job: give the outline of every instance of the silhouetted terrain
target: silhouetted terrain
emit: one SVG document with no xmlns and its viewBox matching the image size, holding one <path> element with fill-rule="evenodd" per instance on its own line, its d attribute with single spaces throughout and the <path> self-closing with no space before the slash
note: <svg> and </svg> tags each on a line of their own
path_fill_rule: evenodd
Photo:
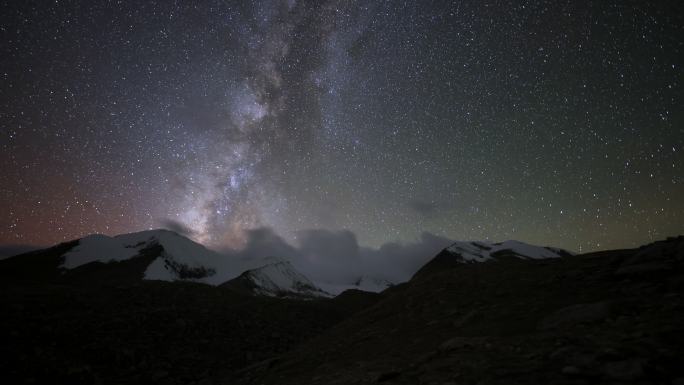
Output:
<svg viewBox="0 0 684 385">
<path fill-rule="evenodd" d="M 353 303 L 346 301 L 338 307 L 336 300 L 320 301 L 300 301 L 250 296 L 227 289 L 192 283 L 145 281 L 140 283 L 117 286 L 75 283 L 71 284 L 3 284 L 0 296 L 0 306 L 3 310 L 0 322 L 4 337 L 0 349 L 3 358 L 0 370 L 0 382 L 5 384 L 20 383 L 173 383 L 183 384 L 222 378 L 234 371 L 288 350 L 357 310 Z"/>
<path fill-rule="evenodd" d="M 19 272 L 36 265 L 36 253 L 0 261 L 3 342 L 0 378 L 1 383 L 208 384 L 393 384 L 533 384 L 538 383 L 561 384 L 608 383 L 613 384 L 684 384 L 684 236 L 630 250 L 619 250 L 547 259 L 522 259 L 502 251 L 486 262 L 469 264 L 456 248 L 447 249 L 420 270 L 412 280 L 378 294 L 350 290 L 332 299 L 296 300 L 258 296 L 229 287 L 214 287 L 198 283 L 125 280 L 126 262 L 93 265 L 92 274 L 101 278 L 88 280 L 86 269 L 68 279 L 45 272 L 28 279 Z M 108 266 L 119 273 L 103 273 Z"/>
<path fill-rule="evenodd" d="M 684 285 L 684 238 L 680 237 L 635 250 L 612 251 L 544 260 L 525 260 L 509 257 L 486 263 L 446 265 L 441 254 L 408 283 L 386 291 L 381 301 L 335 326 L 314 339 L 281 357 L 267 368 L 255 368 L 243 378 L 244 383 L 287 384 L 315 383 L 336 384 L 396 383 L 401 384 L 562 384 L 607 383 L 681 384 L 684 379 L 684 308 L 682 300 Z"/>
</svg>

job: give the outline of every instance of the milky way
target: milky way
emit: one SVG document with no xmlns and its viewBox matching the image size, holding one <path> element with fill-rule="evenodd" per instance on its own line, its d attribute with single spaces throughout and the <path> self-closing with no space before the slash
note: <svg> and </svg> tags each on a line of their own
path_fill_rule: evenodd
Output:
<svg viewBox="0 0 684 385">
<path fill-rule="evenodd" d="M 0 132 L 0 244 L 49 244 L 96 232 L 114 234 L 158 227 L 177 229 L 208 245 L 238 247 L 245 242 L 245 229 L 269 227 L 292 243 L 306 229 L 350 229 L 363 245 L 376 246 L 395 240 L 408 242 L 427 232 L 455 239 L 515 239 L 579 250 L 624 247 L 683 232 L 684 216 L 682 70 L 683 9 L 679 2 L 597 2 L 592 4 L 552 1 L 375 2 L 293 1 L 223 2 L 4 2 L 1 11 L 2 54 Z"/>
</svg>

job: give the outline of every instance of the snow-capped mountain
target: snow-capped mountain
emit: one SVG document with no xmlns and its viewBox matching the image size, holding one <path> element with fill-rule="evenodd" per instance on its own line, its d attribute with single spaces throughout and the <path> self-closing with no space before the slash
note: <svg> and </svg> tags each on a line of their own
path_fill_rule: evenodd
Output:
<svg viewBox="0 0 684 385">
<path fill-rule="evenodd" d="M 559 248 L 546 247 L 527 244 L 519 241 L 511 240 L 502 242 L 476 241 L 459 241 L 444 249 L 429 262 L 416 272 L 415 277 L 429 271 L 433 271 L 443 269 L 454 265 L 484 262 L 494 260 L 505 257 L 513 257 L 521 259 L 538 259 L 559 258 L 573 255 L 573 253 Z"/>
<path fill-rule="evenodd" d="M 500 257 L 508 256 L 512 256 L 523 259 L 535 259 L 558 258 L 564 256 L 571 255 L 571 253 L 562 249 L 546 247 L 536 246 L 512 240 L 496 243 L 484 241 L 468 242 L 456 242 L 444 250 L 453 255 L 463 263 L 482 262 Z"/>
<path fill-rule="evenodd" d="M 216 275 L 218 266 L 222 265 L 222 256 L 215 252 L 174 232 L 165 230 L 151 230 L 136 233 L 126 234 L 111 237 L 99 234 L 91 235 L 78 240 L 78 244 L 63 255 L 63 262 L 61 268 L 69 270 L 94 262 L 106 263 L 123 261 L 138 257 L 153 249 L 156 256 L 147 267 L 144 273 L 144 279 L 165 281 L 184 280 L 206 281 L 212 276 Z"/>
<path fill-rule="evenodd" d="M 513 240 L 503 242 L 477 241 L 458 241 L 453 243 L 448 247 L 444 249 L 432 259 L 415 272 L 414 276 L 423 273 L 428 270 L 432 271 L 447 268 L 454 265 L 488 261 L 504 257 L 516 257 L 522 259 L 534 259 L 557 258 L 573 255 L 572 253 L 562 249 L 557 248 L 536 246 Z M 382 269 L 377 271 L 364 274 L 353 280 L 345 282 L 316 282 L 318 286 L 327 292 L 337 295 L 346 290 L 355 289 L 370 292 L 380 292 L 402 281 L 393 281 L 383 278 Z"/>
<path fill-rule="evenodd" d="M 224 286 L 245 289 L 254 294 L 275 297 L 298 298 L 332 297 L 332 295 L 319 288 L 308 278 L 296 269 L 290 262 L 273 258 L 269 258 L 266 260 L 271 262 L 262 266 L 252 269 L 246 271 L 236 278 L 221 285 Z"/>
<path fill-rule="evenodd" d="M 355 289 L 371 292 L 380 292 L 394 285 L 395 284 L 385 279 L 369 276 L 371 275 L 364 275 L 354 282 Z"/>
<path fill-rule="evenodd" d="M 384 279 L 383 270 L 360 271 L 359 275 L 343 278 L 331 276 L 323 278 L 318 270 L 301 261 L 296 266 L 288 261 L 275 258 L 243 257 L 233 254 L 220 254 L 172 231 L 164 230 L 150 230 L 110 237 L 98 234 L 3 260 L 2 267 L 6 274 L 16 274 L 29 279 L 72 280 L 83 282 L 108 282 L 112 283 L 131 282 L 142 280 L 187 281 L 230 287 L 258 295 L 297 298 L 330 297 L 350 289 L 372 292 L 382 292 L 395 283 Z M 482 262 L 504 257 L 513 257 L 525 259 L 556 258 L 572 254 L 565 250 L 531 245 L 516 241 L 499 242 L 456 242 L 445 249 L 418 271 L 416 275 L 427 270 L 438 270 L 459 264 Z"/>
<path fill-rule="evenodd" d="M 216 286 L 233 281 L 242 282 L 242 288 L 247 286 L 252 294 L 271 296 L 301 298 L 326 297 L 332 296 L 319 288 L 287 261 L 271 257 L 263 258 L 242 259 L 220 254 L 172 231 L 164 230 L 151 230 L 109 237 L 105 235 L 96 234 L 49 248 L 10 258 L 5 264 L 30 279 L 37 279 L 35 272 L 40 271 L 41 278 L 52 279 L 74 279 L 91 282 L 129 282 L 138 280 L 187 281 L 198 282 Z"/>
</svg>

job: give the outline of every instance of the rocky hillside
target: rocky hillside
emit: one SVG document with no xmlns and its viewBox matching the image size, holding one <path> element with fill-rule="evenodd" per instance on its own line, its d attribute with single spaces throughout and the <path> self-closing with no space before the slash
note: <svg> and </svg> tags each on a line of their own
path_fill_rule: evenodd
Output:
<svg viewBox="0 0 684 385">
<path fill-rule="evenodd" d="M 377 383 L 400 384 L 544 384 L 682 384 L 684 380 L 684 239 L 679 237 L 631 250 L 622 250 L 546 259 L 523 259 L 506 254 L 485 263 L 439 263 L 441 269 L 427 268 L 408 283 L 387 290 L 380 301 L 323 333 L 295 350 L 244 373 L 240 381 L 250 384 L 373 384 Z"/>
<path fill-rule="evenodd" d="M 375 294 L 342 295 L 339 300 L 292 300 L 249 295 L 230 289 L 189 282 L 142 281 L 125 284 L 93 283 L 89 281 L 53 283 L 23 282 L 3 280 L 0 284 L 0 328 L 3 332 L 0 354 L 0 384 L 221 384 L 246 368 L 290 350 L 375 301 Z"/>
</svg>

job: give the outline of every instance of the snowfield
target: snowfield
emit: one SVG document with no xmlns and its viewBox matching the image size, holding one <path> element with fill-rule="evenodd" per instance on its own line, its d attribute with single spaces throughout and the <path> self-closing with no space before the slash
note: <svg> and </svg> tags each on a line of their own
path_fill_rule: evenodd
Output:
<svg viewBox="0 0 684 385">
<path fill-rule="evenodd" d="M 463 263 L 483 262 L 494 259 L 498 255 L 507 254 L 523 259 L 536 259 L 559 258 L 566 254 L 571 254 L 571 253 L 561 249 L 537 246 L 511 240 L 497 243 L 483 241 L 463 242 L 456 242 L 445 250 L 454 254 L 458 254 Z"/>
<path fill-rule="evenodd" d="M 247 276 L 257 287 L 256 292 L 259 294 L 269 296 L 277 296 L 282 293 L 294 293 L 305 296 L 318 297 L 330 297 L 330 294 L 320 289 L 308 278 L 295 269 L 290 262 L 282 260 L 281 261 L 273 262 L 255 269 L 250 270 L 246 272 Z"/>
<path fill-rule="evenodd" d="M 99 234 L 90 235 L 81 239 L 76 247 L 65 254 L 62 268 L 73 269 L 89 263 L 96 262 L 106 263 L 126 260 L 138 256 L 142 250 L 157 245 L 163 248 L 163 253 L 151 263 L 145 273 L 145 279 L 169 281 L 180 279 L 178 272 L 168 266 L 181 266 L 187 269 L 205 269 L 209 272 L 215 272 L 197 280 L 201 282 L 207 281 L 209 276 L 214 274 L 225 258 L 213 251 L 174 232 L 165 230 L 151 230 L 136 233 L 126 234 L 111 237 Z"/>
</svg>

